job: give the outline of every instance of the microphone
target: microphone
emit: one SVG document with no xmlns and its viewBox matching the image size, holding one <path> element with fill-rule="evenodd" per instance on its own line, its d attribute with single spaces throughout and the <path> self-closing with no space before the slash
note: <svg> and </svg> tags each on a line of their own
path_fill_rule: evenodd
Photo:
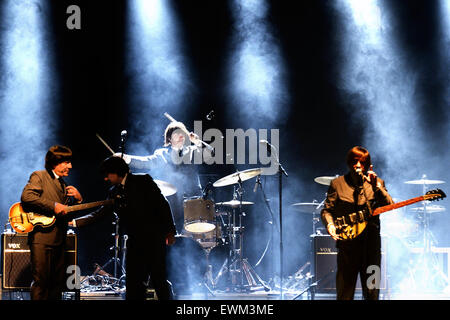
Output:
<svg viewBox="0 0 450 320">
<path fill-rule="evenodd" d="M 123 139 L 125 139 L 127 135 L 127 131 L 125 130 L 124 129 L 121 133 L 121 139 L 125 140 Z"/>
<path fill-rule="evenodd" d="M 365 179 L 366 180 L 368 181 L 368 179 L 364 174 L 361 167 L 357 167 L 354 169 L 357 174 L 360 178 L 360 183 L 363 184 Z"/>
<path fill-rule="evenodd" d="M 215 115 L 215 114 L 214 110 L 212 110 L 206 115 L 206 119 L 210 121 L 210 120 L 214 119 Z"/>
</svg>

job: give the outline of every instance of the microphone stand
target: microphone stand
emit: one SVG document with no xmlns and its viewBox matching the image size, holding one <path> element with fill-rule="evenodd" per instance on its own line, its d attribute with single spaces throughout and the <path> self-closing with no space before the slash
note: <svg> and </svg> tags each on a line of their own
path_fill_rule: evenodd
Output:
<svg viewBox="0 0 450 320">
<path fill-rule="evenodd" d="M 283 239 L 282 208 L 282 179 L 283 173 L 287 177 L 289 176 L 288 175 L 281 164 L 278 160 L 278 157 L 277 160 L 278 164 L 279 186 L 279 211 L 280 233 L 280 300 L 283 300 Z"/>
<path fill-rule="evenodd" d="M 279 244 L 280 250 L 280 300 L 283 300 L 283 257 L 284 255 L 283 250 L 284 250 L 283 246 L 283 242 L 282 207 L 282 178 L 283 174 L 287 177 L 289 176 L 288 175 L 279 160 L 279 153 L 278 155 L 276 151 L 275 154 L 275 159 L 278 166 L 279 191 L 279 218 L 280 236 L 280 240 Z M 271 149 L 276 149 L 275 147 L 268 143 L 267 144 L 270 148 Z"/>
</svg>

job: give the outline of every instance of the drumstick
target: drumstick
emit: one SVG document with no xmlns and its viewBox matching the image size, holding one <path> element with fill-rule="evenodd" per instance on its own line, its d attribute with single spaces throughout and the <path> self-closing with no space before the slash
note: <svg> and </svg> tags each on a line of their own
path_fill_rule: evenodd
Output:
<svg viewBox="0 0 450 320">
<path fill-rule="evenodd" d="M 96 133 L 97 138 L 101 141 L 110 152 L 114 155 L 115 152 L 111 149 L 113 148 L 110 148 L 108 144 Z"/>
<path fill-rule="evenodd" d="M 175 122 L 177 121 L 166 112 L 164 114 L 170 121 Z"/>
<path fill-rule="evenodd" d="M 177 121 L 166 112 L 163 114 L 172 122 L 179 122 Z M 187 128 L 185 131 L 183 128 L 179 128 L 182 130 L 189 136 L 190 136 L 190 132 L 187 131 Z"/>
</svg>

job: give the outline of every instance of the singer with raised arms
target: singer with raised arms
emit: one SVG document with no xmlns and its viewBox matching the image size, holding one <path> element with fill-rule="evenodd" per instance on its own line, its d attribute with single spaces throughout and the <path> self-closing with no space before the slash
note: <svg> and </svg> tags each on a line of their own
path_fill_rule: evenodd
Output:
<svg viewBox="0 0 450 320">
<path fill-rule="evenodd" d="M 394 203 L 385 186 L 384 181 L 374 172 L 369 151 L 361 146 L 355 146 L 347 152 L 346 162 L 350 172 L 331 181 L 321 215 L 322 221 L 331 237 L 336 241 L 336 246 L 338 250 L 337 259 L 336 287 L 338 300 L 353 300 L 358 275 L 359 273 L 363 292 L 363 297 L 367 300 L 379 300 L 379 289 L 381 272 L 373 272 L 381 269 L 381 247 L 380 224 L 379 216 L 373 216 L 369 218 L 364 230 L 356 237 L 352 239 L 344 239 L 337 231 L 335 223 L 338 218 L 347 216 L 352 213 L 364 210 L 370 212 L 378 207 Z"/>
</svg>

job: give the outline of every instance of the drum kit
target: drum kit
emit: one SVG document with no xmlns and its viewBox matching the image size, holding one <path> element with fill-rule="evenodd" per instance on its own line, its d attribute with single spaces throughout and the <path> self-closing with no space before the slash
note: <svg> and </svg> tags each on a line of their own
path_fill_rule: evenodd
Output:
<svg viewBox="0 0 450 320">
<path fill-rule="evenodd" d="M 189 276 L 185 276 L 184 279 L 171 279 L 169 271 L 169 278 L 175 291 L 189 290 L 188 286 L 207 288 L 212 295 L 214 290 L 224 290 L 238 292 L 246 292 L 260 288 L 269 291 L 269 287 L 259 276 L 244 256 L 243 245 L 244 232 L 243 219 L 245 215 L 244 208 L 255 204 L 249 201 L 243 201 L 243 182 L 256 177 L 262 174 L 262 169 L 257 168 L 234 172 L 214 182 L 212 186 L 217 188 L 234 185 L 233 197 L 230 201 L 215 202 L 204 196 L 183 199 L 184 223 L 183 233 L 176 236 L 175 244 L 168 249 L 168 258 L 173 264 L 183 256 L 188 269 Z M 160 181 L 157 183 L 163 194 L 176 193 L 176 188 L 168 183 Z"/>
</svg>

